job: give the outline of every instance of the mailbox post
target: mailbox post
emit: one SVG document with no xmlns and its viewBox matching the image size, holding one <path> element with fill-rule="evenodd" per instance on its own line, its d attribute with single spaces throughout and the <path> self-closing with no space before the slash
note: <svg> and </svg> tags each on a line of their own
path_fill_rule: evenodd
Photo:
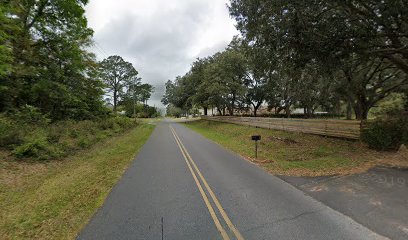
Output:
<svg viewBox="0 0 408 240">
<path fill-rule="evenodd" d="M 255 159 L 257 159 L 257 153 L 258 145 L 257 143 L 260 139 L 261 141 L 261 136 L 259 135 L 254 135 L 250 138 L 254 141 L 255 141 Z"/>
</svg>

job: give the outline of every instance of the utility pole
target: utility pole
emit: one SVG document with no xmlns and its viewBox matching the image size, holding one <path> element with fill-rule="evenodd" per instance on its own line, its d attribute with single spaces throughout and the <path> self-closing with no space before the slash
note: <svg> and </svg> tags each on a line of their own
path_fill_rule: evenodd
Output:
<svg viewBox="0 0 408 240">
<path fill-rule="evenodd" d="M 134 78 L 133 81 L 133 117 L 136 118 L 136 111 L 135 107 L 136 103 L 135 95 L 136 89 L 136 78 Z"/>
<path fill-rule="evenodd" d="M 133 117 L 136 118 L 136 102 L 137 104 L 136 94 L 137 84 L 136 84 L 138 80 L 139 80 L 141 79 L 136 77 L 134 78 L 133 79 L 133 87 L 132 91 L 133 95 Z"/>
</svg>

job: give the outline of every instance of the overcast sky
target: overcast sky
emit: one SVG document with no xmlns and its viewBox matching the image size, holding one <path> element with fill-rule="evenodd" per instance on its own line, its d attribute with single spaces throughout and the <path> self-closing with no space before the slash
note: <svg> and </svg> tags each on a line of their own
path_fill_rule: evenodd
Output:
<svg viewBox="0 0 408 240">
<path fill-rule="evenodd" d="M 133 63 L 143 81 L 155 85 L 156 91 L 149 104 L 161 105 L 160 100 L 164 90 L 164 83 L 169 79 L 174 80 L 176 76 L 182 75 L 188 71 L 191 64 L 197 57 L 205 57 L 225 48 L 231 40 L 233 36 L 239 34 L 234 26 L 234 21 L 229 17 L 226 0 L 91 0 L 86 7 L 86 14 L 90 27 L 94 29 L 94 39 L 96 43 L 92 50 L 96 53 L 99 60 L 111 55 L 121 55 L 125 60 Z"/>
</svg>

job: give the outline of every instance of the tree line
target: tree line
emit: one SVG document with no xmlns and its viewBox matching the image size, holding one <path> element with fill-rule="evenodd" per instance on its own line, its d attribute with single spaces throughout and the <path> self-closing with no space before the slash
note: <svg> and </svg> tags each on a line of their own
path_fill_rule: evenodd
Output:
<svg viewBox="0 0 408 240">
<path fill-rule="evenodd" d="M 105 96 L 113 95 L 113 112 L 117 112 L 117 106 L 128 106 L 131 97 L 133 106 L 138 102 L 146 102 L 153 90 L 152 86 L 148 84 L 141 84 L 138 73 L 131 63 L 125 61 L 119 56 L 111 56 L 101 62 L 97 61 L 95 55 L 88 50 L 94 44 L 92 40 L 93 30 L 87 26 L 84 7 L 89 0 L 3 0 L 0 7 L 0 113 L 12 114 L 25 106 L 34 107 L 43 114 L 54 120 L 74 119 L 79 120 L 109 115 L 109 111 L 104 100 Z"/>
<path fill-rule="evenodd" d="M 343 108 L 347 118 L 367 119 L 370 109 L 392 94 L 399 93 L 405 101 L 405 112 L 408 108 L 407 97 L 408 92 L 408 5 L 405 1 L 321 0 L 302 1 L 231 0 L 228 6 L 231 16 L 236 20 L 241 36 L 234 38 L 226 49 L 211 56 L 196 60 L 186 74 L 166 83 L 166 92 L 161 102 L 172 107 L 168 109 L 179 109 L 187 111 L 196 107 L 204 109 L 205 116 L 210 108 L 215 108 L 219 115 L 233 115 L 239 112 L 244 113 L 250 111 L 256 116 L 259 108 L 266 103 L 269 109 L 276 113 L 283 112 L 288 118 L 293 108 L 303 108 L 306 117 L 311 117 L 317 109 L 335 114 L 341 114 Z"/>
</svg>

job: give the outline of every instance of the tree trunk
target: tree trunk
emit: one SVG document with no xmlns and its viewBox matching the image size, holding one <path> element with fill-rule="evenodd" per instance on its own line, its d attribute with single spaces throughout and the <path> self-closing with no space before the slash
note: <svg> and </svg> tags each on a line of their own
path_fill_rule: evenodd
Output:
<svg viewBox="0 0 408 240">
<path fill-rule="evenodd" d="M 336 115 L 340 116 L 341 114 L 341 103 L 339 99 L 337 102 L 336 100 Z"/>
<path fill-rule="evenodd" d="M 232 116 L 233 115 L 233 111 L 232 107 L 228 107 L 230 108 L 227 108 L 229 115 Z"/>
<path fill-rule="evenodd" d="M 276 111 L 275 109 L 275 114 L 279 114 L 279 113 L 286 108 L 282 107 L 278 107 Z"/>
<path fill-rule="evenodd" d="M 217 111 L 218 111 L 220 116 L 222 116 L 222 113 L 220 108 L 218 107 L 217 106 Z"/>
<path fill-rule="evenodd" d="M 285 111 L 287 119 L 288 118 L 290 118 L 290 106 L 287 104 L 285 107 Z"/>
<path fill-rule="evenodd" d="M 350 99 L 348 99 L 347 103 L 346 118 L 347 120 L 351 120 L 352 118 L 352 104 Z"/>
<path fill-rule="evenodd" d="M 355 107 L 353 107 L 356 119 L 359 119 L 361 115 L 360 110 L 360 109 L 356 103 L 354 106 Z"/>
<path fill-rule="evenodd" d="M 113 98 L 114 101 L 113 112 L 116 113 L 117 101 L 117 92 L 118 91 L 114 90 L 113 96 L 114 100 Z"/>
<path fill-rule="evenodd" d="M 257 112 L 259 108 L 262 104 L 262 102 L 258 102 L 255 106 L 255 104 L 253 104 L 254 110 L 254 117 L 257 117 Z"/>
<path fill-rule="evenodd" d="M 408 97 L 407 97 L 405 102 L 404 107 L 405 112 L 408 112 Z M 408 90 L 406 93 L 406 96 L 408 96 Z"/>
<path fill-rule="evenodd" d="M 361 120 L 367 120 L 368 114 L 370 107 L 366 100 L 364 95 L 360 95 L 357 99 L 357 106 L 355 107 L 356 119 Z"/>
<path fill-rule="evenodd" d="M 234 107 L 236 98 L 236 94 L 235 93 L 231 94 L 233 95 L 231 107 L 230 115 L 233 116 L 234 114 Z"/>
<path fill-rule="evenodd" d="M 208 107 L 204 107 L 204 115 L 207 116 L 208 111 Z"/>
<path fill-rule="evenodd" d="M 312 110 L 309 106 L 305 106 L 304 109 L 304 117 L 307 118 L 307 119 L 312 117 Z"/>
</svg>

